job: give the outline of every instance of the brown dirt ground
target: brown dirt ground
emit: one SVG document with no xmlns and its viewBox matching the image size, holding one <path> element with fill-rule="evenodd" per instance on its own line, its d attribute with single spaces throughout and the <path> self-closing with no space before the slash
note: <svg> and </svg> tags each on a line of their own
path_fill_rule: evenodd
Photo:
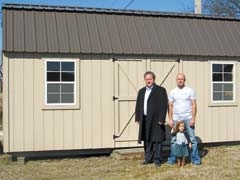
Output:
<svg viewBox="0 0 240 180">
<path fill-rule="evenodd" d="M 9 155 L 0 155 L 0 179 L 5 180 L 79 180 L 77 179 L 84 180 L 134 180 L 134 179 L 141 180 L 156 180 L 160 179 L 173 180 L 179 179 L 188 180 L 223 180 L 240 180 L 240 145 L 233 146 L 225 146 L 205 148 L 200 151 L 203 156 L 202 165 L 198 166 L 192 165 L 189 163 L 183 168 L 179 168 L 175 165 L 169 165 L 165 163 L 157 169 L 153 164 L 145 166 L 141 165 L 141 160 L 118 160 L 109 156 L 81 158 L 64 159 L 52 160 L 42 160 L 28 161 L 25 165 L 12 162 Z"/>
</svg>

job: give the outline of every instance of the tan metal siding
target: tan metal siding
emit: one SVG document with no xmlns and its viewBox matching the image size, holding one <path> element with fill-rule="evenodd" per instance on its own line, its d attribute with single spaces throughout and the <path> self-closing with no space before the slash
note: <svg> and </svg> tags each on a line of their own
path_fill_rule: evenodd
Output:
<svg viewBox="0 0 240 180">
<path fill-rule="evenodd" d="M 34 61 L 31 56 L 24 55 L 23 66 L 23 77 L 22 81 L 19 82 L 22 83 L 23 89 L 23 93 L 22 102 L 23 109 L 19 109 L 24 111 L 23 112 L 23 129 L 24 149 L 33 149 L 34 147 L 34 120 L 33 122 L 34 116 L 34 103 L 36 96 L 34 96 L 34 89 L 35 87 L 33 86 L 34 80 Z M 20 89 L 22 87 L 20 87 L 16 89 Z"/>
<path fill-rule="evenodd" d="M 44 96 L 44 61 L 41 57 L 44 55 L 27 55 L 19 54 L 9 59 L 4 58 L 5 64 L 9 63 L 9 96 L 5 95 L 4 105 L 5 107 L 4 112 L 8 112 L 8 106 L 5 106 L 9 103 L 9 117 L 4 113 L 4 133 L 9 133 L 9 135 L 4 135 L 5 141 L 4 148 L 4 152 L 25 151 L 54 150 L 73 149 L 106 148 L 111 148 L 115 146 L 112 137 L 114 131 L 113 106 L 112 95 L 113 91 L 112 87 L 113 79 L 112 61 L 109 59 L 102 59 L 102 57 L 84 57 L 79 64 L 80 72 L 79 77 L 80 89 L 79 93 L 80 109 L 67 110 L 59 109 L 44 109 L 42 104 Z M 4 92 L 6 95 L 7 91 L 5 88 Z"/>
<path fill-rule="evenodd" d="M 34 97 L 34 119 L 33 117 L 34 125 L 34 131 L 33 135 L 34 139 L 34 150 L 45 150 L 44 137 L 45 137 L 44 130 L 44 112 L 40 109 L 42 109 L 42 104 L 41 104 L 43 96 L 43 91 L 44 77 L 42 73 L 44 72 L 44 65 L 40 57 L 41 56 L 33 55 L 32 57 L 33 65 L 34 79 L 33 83 Z"/>
<path fill-rule="evenodd" d="M 175 59 L 129 59 L 117 60 L 123 70 L 127 73 L 127 77 L 120 69 L 120 66 L 106 56 L 81 56 L 78 64 L 80 72 L 78 76 L 80 109 L 44 109 L 42 104 L 44 96 L 44 58 L 44 54 L 32 54 L 26 55 L 18 53 L 14 55 L 10 54 L 3 58 L 4 62 L 4 104 L 3 108 L 4 136 L 4 151 L 28 151 L 51 150 L 76 149 L 125 147 L 138 145 L 136 141 L 138 130 L 137 126 L 133 120 L 124 133 L 122 137 L 114 141 L 112 137 L 114 133 L 118 135 L 134 111 L 137 90 L 144 85 L 143 74 L 146 70 L 151 70 L 155 72 L 157 77 L 157 82 L 159 85 L 175 63 L 175 67 L 163 85 L 168 92 L 176 86 L 175 81 L 176 75 L 182 68 L 187 77 L 186 84 L 194 89 L 197 95 L 198 113 L 197 117 L 196 134 L 203 142 L 237 141 L 240 137 L 238 128 L 240 124 L 238 118 L 240 110 L 239 106 L 214 107 L 210 106 L 208 101 L 209 89 L 209 64 L 206 60 L 196 59 L 183 61 L 183 64 L 175 62 Z M 78 56 L 71 55 L 67 56 L 55 55 L 51 55 L 52 58 L 72 58 L 76 59 Z M 119 102 L 118 106 L 112 99 L 113 95 L 119 97 Z M 239 92 L 239 80 L 238 78 L 236 91 Z M 119 71 L 114 73 L 117 67 Z M 133 84 L 129 83 L 129 77 Z M 119 116 L 122 120 L 118 121 Z M 240 66 L 237 66 L 239 72 Z"/>
<path fill-rule="evenodd" d="M 24 73 L 24 64 L 23 55 L 20 56 L 22 57 L 18 58 L 17 58 L 12 61 L 10 61 L 10 65 L 11 63 L 13 68 L 13 73 L 9 75 L 14 75 L 9 77 L 12 81 L 14 87 L 13 90 L 13 94 L 11 94 L 12 98 L 12 102 L 9 102 L 12 104 L 13 108 L 14 109 L 10 109 L 10 113 L 12 114 L 12 118 L 10 118 L 10 126 L 12 123 L 13 130 L 9 132 L 13 135 L 14 133 L 13 140 L 13 148 L 18 151 L 22 149 L 24 149 L 25 143 L 24 131 L 25 131 L 24 107 L 25 102 L 23 97 L 24 95 Z"/>
<path fill-rule="evenodd" d="M 9 138 L 9 103 L 9 70 L 8 72 L 9 66 L 9 61 L 8 56 L 7 58 L 4 52 L 3 54 L 3 75 L 4 73 L 3 82 L 4 86 L 3 87 L 3 98 L 2 102 L 3 106 L 2 113 L 3 111 L 3 135 L 4 133 L 3 140 L 3 145 L 4 149 L 3 150 L 4 152 L 8 152 L 9 150 L 10 145 L 9 142 L 10 141 Z"/>
<path fill-rule="evenodd" d="M 186 75 L 187 80 L 186 84 L 194 89 L 196 93 L 197 97 L 197 103 L 198 111 L 197 115 L 196 134 L 203 142 L 208 142 L 231 141 L 238 141 L 240 137 L 239 131 L 237 128 L 239 124 L 239 118 L 238 118 L 240 110 L 239 105 L 239 96 L 237 100 L 238 106 L 221 106 L 217 107 L 209 106 L 209 101 L 208 96 L 210 92 L 211 94 L 210 87 L 210 80 L 209 63 L 206 61 L 183 61 L 183 67 L 184 67 L 183 71 Z M 240 92 L 239 91 L 239 81 L 236 82 L 236 93 Z"/>
</svg>

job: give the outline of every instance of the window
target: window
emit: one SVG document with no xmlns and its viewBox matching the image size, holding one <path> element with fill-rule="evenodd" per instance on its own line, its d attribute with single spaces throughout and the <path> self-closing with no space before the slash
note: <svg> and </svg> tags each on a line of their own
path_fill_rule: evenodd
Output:
<svg viewBox="0 0 240 180">
<path fill-rule="evenodd" d="M 212 102 L 234 102 L 235 100 L 235 64 L 233 63 L 212 63 L 211 66 L 211 72 L 212 80 L 211 78 L 212 98 Z"/>
<path fill-rule="evenodd" d="M 46 63 L 46 78 L 45 103 L 48 105 L 71 105 L 75 104 L 76 94 L 76 69 L 76 62 L 71 60 L 58 60 L 60 61 L 54 60 L 47 60 Z"/>
</svg>

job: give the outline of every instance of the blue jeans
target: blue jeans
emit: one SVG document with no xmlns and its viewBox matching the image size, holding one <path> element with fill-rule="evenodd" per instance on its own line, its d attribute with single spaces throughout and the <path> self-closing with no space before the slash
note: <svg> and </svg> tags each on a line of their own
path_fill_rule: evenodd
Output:
<svg viewBox="0 0 240 180">
<path fill-rule="evenodd" d="M 198 145 L 195 135 L 194 128 L 190 127 L 190 119 L 186 119 L 188 120 L 184 120 L 186 131 L 187 132 L 192 144 L 192 148 L 190 154 L 191 161 L 193 164 L 197 164 L 197 165 L 201 164 L 201 159 L 199 155 L 198 149 Z M 171 150 L 170 155 L 168 159 L 168 163 L 170 164 L 174 164 L 176 162 L 176 158 L 173 152 L 174 147 L 176 140 L 176 136 L 173 136 L 171 139 Z"/>
</svg>

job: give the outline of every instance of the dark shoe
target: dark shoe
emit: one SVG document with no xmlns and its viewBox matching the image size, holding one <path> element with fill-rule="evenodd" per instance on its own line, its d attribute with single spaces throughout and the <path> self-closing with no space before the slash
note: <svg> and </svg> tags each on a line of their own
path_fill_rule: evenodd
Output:
<svg viewBox="0 0 240 180">
<path fill-rule="evenodd" d="M 151 164 L 153 162 L 151 161 L 144 161 L 140 164 L 144 165 Z"/>
<path fill-rule="evenodd" d="M 160 167 L 161 166 L 161 162 L 159 161 L 155 162 L 154 162 L 156 167 Z"/>
</svg>

